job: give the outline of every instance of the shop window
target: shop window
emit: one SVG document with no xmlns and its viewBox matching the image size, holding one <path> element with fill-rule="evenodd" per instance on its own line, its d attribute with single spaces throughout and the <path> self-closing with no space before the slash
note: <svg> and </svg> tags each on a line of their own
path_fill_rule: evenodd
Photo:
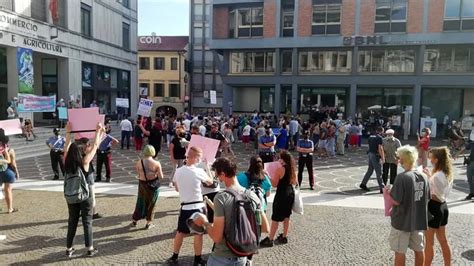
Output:
<svg viewBox="0 0 474 266">
<path fill-rule="evenodd" d="M 384 72 L 405 73 L 409 73 L 414 72 L 415 64 L 415 54 L 414 50 L 396 49 L 389 49 L 385 50 L 363 50 L 359 51 L 359 72 Z"/>
<path fill-rule="evenodd" d="M 165 70 L 165 58 L 163 57 L 155 57 L 154 60 L 154 69 L 157 70 Z"/>
<path fill-rule="evenodd" d="M 281 86 L 280 108 L 281 113 L 291 113 L 292 109 L 292 86 Z"/>
<path fill-rule="evenodd" d="M 470 30 L 474 30 L 474 0 L 450 0 L 445 2 L 444 24 L 443 27 L 444 31 L 455 31 Z"/>
<path fill-rule="evenodd" d="M 119 85 L 121 89 L 126 90 L 130 90 L 130 72 L 128 71 L 121 71 L 121 74 L 120 85 Z"/>
<path fill-rule="evenodd" d="M 406 32 L 407 8 L 407 0 L 377 0 L 376 5 L 375 32 L 377 33 L 382 32 L 387 33 L 402 32 Z"/>
<path fill-rule="evenodd" d="M 46 10 L 47 10 L 46 0 L 33 0 L 35 1 L 31 1 L 31 17 L 38 20 L 45 22 L 47 22 L 47 14 Z"/>
<path fill-rule="evenodd" d="M 312 31 L 312 35 L 321 35 L 340 34 L 341 20 L 341 4 L 317 4 L 313 6 Z"/>
<path fill-rule="evenodd" d="M 333 88 L 311 87 L 300 87 L 298 95 L 298 113 L 304 113 L 309 114 L 322 107 L 334 109 L 338 112 L 344 113 L 346 109 L 346 88 Z"/>
<path fill-rule="evenodd" d="M 293 68 L 292 67 L 293 51 L 291 50 L 283 50 L 281 54 L 282 69 L 282 73 L 292 73 Z"/>
<path fill-rule="evenodd" d="M 448 46 L 444 47 L 429 47 L 425 50 L 424 59 L 424 64 L 423 68 L 424 72 L 474 72 L 474 48 L 466 46 Z"/>
<path fill-rule="evenodd" d="M 351 51 L 326 51 L 309 50 L 305 51 L 299 51 L 299 73 L 325 73 L 329 72 L 340 73 L 347 73 L 351 71 L 352 53 Z"/>
<path fill-rule="evenodd" d="M 169 84 L 169 91 L 168 93 L 169 97 L 174 97 L 179 98 L 181 97 L 180 86 L 179 84 Z"/>
<path fill-rule="evenodd" d="M 263 36 L 263 7 L 253 7 L 251 8 L 240 8 L 230 11 L 229 18 L 229 38 L 244 38 L 259 37 Z"/>
<path fill-rule="evenodd" d="M 274 58 L 275 54 L 274 52 L 266 52 L 232 52 L 230 56 L 231 60 L 230 62 L 231 66 L 230 68 L 232 73 L 273 73 L 275 70 L 275 62 Z"/>
<path fill-rule="evenodd" d="M 271 112 L 275 111 L 274 110 L 275 89 L 273 88 L 260 88 L 260 111 L 264 113 Z"/>
<path fill-rule="evenodd" d="M 428 117 L 436 118 L 438 124 L 442 124 L 445 115 L 447 112 L 449 117 L 456 120 L 463 115 L 462 111 L 463 101 L 464 96 L 463 89 L 443 88 L 422 88 L 422 100 L 421 117 Z"/>
<path fill-rule="evenodd" d="M 164 84 L 162 83 L 155 83 L 154 86 L 154 97 L 162 97 L 166 96 L 164 94 Z"/>
<path fill-rule="evenodd" d="M 178 58 L 171 58 L 171 70 L 178 70 Z"/>
<path fill-rule="evenodd" d="M 122 47 L 125 49 L 129 50 L 130 48 L 130 25 L 127 23 L 123 22 L 122 25 Z"/>
<path fill-rule="evenodd" d="M 140 70 L 149 70 L 150 68 L 150 58 L 146 57 L 140 57 L 139 60 L 139 64 Z"/>
<path fill-rule="evenodd" d="M 91 7 L 85 4 L 81 3 L 81 31 L 82 35 L 84 35 L 90 37 L 92 36 L 92 30 L 91 16 L 92 12 L 91 11 Z"/>
<path fill-rule="evenodd" d="M 91 86 L 93 85 L 92 83 L 93 69 L 91 64 L 82 63 L 82 87 L 87 88 L 93 87 Z"/>
<path fill-rule="evenodd" d="M 7 10 L 14 11 L 13 4 L 13 0 L 0 0 L 0 8 L 6 9 Z"/>
</svg>

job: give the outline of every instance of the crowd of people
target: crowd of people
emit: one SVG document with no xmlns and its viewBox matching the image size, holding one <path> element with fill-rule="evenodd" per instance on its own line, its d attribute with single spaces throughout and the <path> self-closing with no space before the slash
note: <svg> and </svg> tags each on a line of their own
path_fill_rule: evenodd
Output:
<svg viewBox="0 0 474 266">
<path fill-rule="evenodd" d="M 138 117 L 135 121 L 124 119 L 120 122 L 121 140 L 112 138 L 110 125 L 97 125 L 96 134 L 94 140 L 82 139 L 74 141 L 70 131 L 71 124 L 66 125 L 66 137 L 61 137 L 59 128 L 53 130 L 54 135 L 45 142 L 49 146 L 54 179 L 59 179 L 61 172 L 65 180 L 65 195 L 69 212 L 66 254 L 69 258 L 74 256 L 73 242 L 80 216 L 83 223 L 88 256 L 94 256 L 99 251 L 93 246 L 92 219 L 101 217 L 96 210 L 94 183 L 102 181 L 102 164 L 106 166 L 105 182 L 111 182 L 112 146 L 120 143 L 120 149 L 130 149 L 132 136 L 136 152 L 141 152 L 141 159 L 135 162 L 138 181 L 138 191 L 136 205 L 131 217 L 131 227 L 137 227 L 140 220 L 146 220 L 145 229 L 152 229 L 154 212 L 160 189 L 165 178 L 158 155 L 165 145 L 173 167 L 169 185 L 178 192 L 181 205 L 173 247 L 173 254 L 166 262 L 177 264 L 184 237 L 192 235 L 194 239 L 194 265 L 250 265 L 257 248 L 289 243 L 290 224 L 296 189 L 302 185 L 304 168 L 308 171 L 310 189 L 314 190 L 314 164 L 316 160 L 333 158 L 361 148 L 362 124 L 338 117 L 334 120 L 305 121 L 295 115 L 278 119 L 274 116 L 260 116 L 256 113 L 249 116 L 193 116 L 186 114 L 177 118 L 160 115 L 154 119 Z M 450 248 L 446 234 L 449 212 L 446 201 L 453 182 L 452 158 L 447 147 L 435 148 L 430 146 L 430 129 L 423 129 L 416 146 L 403 145 L 395 136 L 395 130 L 379 128 L 371 133 L 368 139 L 368 169 L 360 185 L 361 190 L 369 191 L 368 181 L 375 170 L 380 193 L 388 192 L 393 202 L 389 243 L 395 254 L 396 265 L 403 265 L 407 248 L 414 249 L 417 266 L 423 260 L 427 266 L 432 262 L 434 234 L 440 242 L 445 262 L 451 262 Z M 18 211 L 12 207 L 11 185 L 19 176 L 14 159 L 14 153 L 8 146 L 8 138 L 0 132 L 0 165 L 6 165 L 6 170 L 0 170 L 9 212 Z M 203 150 L 189 145 L 192 135 L 198 135 L 218 140 L 220 144 L 214 163 L 203 160 Z M 246 151 L 254 147 L 255 155 L 250 158 L 248 170 L 238 172 L 232 144 L 241 140 Z M 468 178 L 470 188 L 469 201 L 474 195 L 474 139 L 465 147 L 471 151 Z M 205 231 L 215 244 L 207 262 L 202 258 L 203 240 Z M 270 195 L 272 187 L 276 189 L 272 207 L 271 220 L 267 218 L 267 199 Z M 279 167 L 273 177 L 264 170 L 264 163 L 279 162 Z M 91 162 L 97 156 L 96 171 Z M 398 164 L 405 170 L 401 173 L 397 173 Z M 281 222 L 283 226 L 282 233 L 277 234 Z M 428 160 L 433 169 L 428 170 Z"/>
</svg>

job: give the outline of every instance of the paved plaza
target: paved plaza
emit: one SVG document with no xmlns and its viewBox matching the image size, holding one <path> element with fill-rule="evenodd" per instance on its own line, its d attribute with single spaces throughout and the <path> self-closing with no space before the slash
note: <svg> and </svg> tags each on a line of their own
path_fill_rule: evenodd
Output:
<svg viewBox="0 0 474 266">
<path fill-rule="evenodd" d="M 138 158 L 138 153 L 133 150 L 122 150 L 115 148 L 113 152 L 113 183 L 97 183 L 99 211 L 106 217 L 94 222 L 94 232 L 95 244 L 99 250 L 98 256 L 90 259 L 84 257 L 82 226 L 78 229 L 75 248 L 80 249 L 76 258 L 69 260 L 64 257 L 67 226 L 67 209 L 62 192 L 62 180 L 52 181 L 52 173 L 46 146 L 33 143 L 35 156 L 28 156 L 28 152 L 23 152 L 18 163 L 21 176 L 14 192 L 15 206 L 21 210 L 13 214 L 0 213 L 0 233 L 8 236 L 7 240 L 0 243 L 0 264 L 27 264 L 31 265 L 52 263 L 63 264 L 162 264 L 171 255 L 174 232 L 176 227 L 179 205 L 177 193 L 167 187 L 167 181 L 163 182 L 155 214 L 156 227 L 150 230 L 143 230 L 144 222 L 134 229 L 129 229 L 129 224 L 136 200 L 137 184 L 134 163 Z M 382 196 L 377 193 L 375 178 L 368 184 L 374 190 L 364 194 L 358 187 L 366 168 L 365 147 L 355 151 L 351 151 L 334 159 L 317 159 L 314 164 L 316 179 L 315 191 L 310 191 L 307 176 L 304 176 L 303 191 L 305 206 L 305 216 L 293 215 L 288 244 L 262 249 L 254 259 L 255 265 L 387 265 L 393 264 L 393 255 L 388 246 L 388 235 L 390 228 L 390 218 L 384 217 Z M 459 159 L 455 164 L 456 174 L 453 189 L 449 197 L 450 219 L 448 226 L 449 238 L 453 251 L 453 265 L 474 265 L 474 202 L 461 200 L 468 193 L 464 167 Z M 252 152 L 243 150 L 242 144 L 235 144 L 235 149 L 239 170 L 246 170 Z M 185 240 L 180 256 L 180 264 L 185 265 L 191 264 L 193 259 L 192 242 L 190 238 Z M 163 165 L 165 177 L 169 177 L 171 170 L 167 149 L 164 145 L 159 158 Z M 434 265 L 439 265 L 442 261 L 440 249 L 437 245 Z M 204 254 L 208 254 L 212 245 L 209 237 L 205 237 Z M 408 252 L 408 265 L 412 264 L 413 254 Z M 25 149 L 23 144 L 17 141 L 21 149 Z M 0 208 L 6 209 L 2 201 Z M 268 218 L 272 214 L 269 207 Z"/>
</svg>

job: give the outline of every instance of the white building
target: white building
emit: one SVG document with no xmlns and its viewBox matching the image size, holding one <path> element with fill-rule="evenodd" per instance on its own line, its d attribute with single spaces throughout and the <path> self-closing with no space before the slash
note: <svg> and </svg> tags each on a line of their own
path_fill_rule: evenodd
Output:
<svg viewBox="0 0 474 266">
<path fill-rule="evenodd" d="M 4 117 L 7 101 L 26 89 L 20 88 L 18 64 L 20 60 L 17 55 L 19 48 L 32 49 L 34 85 L 31 93 L 37 95 L 49 95 L 56 94 L 58 100 L 62 98 L 66 101 L 80 99 L 83 107 L 89 107 L 92 101 L 96 101 L 102 113 L 111 114 L 116 113 L 115 98 L 130 98 L 130 113 L 136 113 L 137 99 L 137 0 L 0 0 L 0 118 Z M 36 113 L 34 117 L 36 121 L 50 118 L 51 114 Z"/>
</svg>

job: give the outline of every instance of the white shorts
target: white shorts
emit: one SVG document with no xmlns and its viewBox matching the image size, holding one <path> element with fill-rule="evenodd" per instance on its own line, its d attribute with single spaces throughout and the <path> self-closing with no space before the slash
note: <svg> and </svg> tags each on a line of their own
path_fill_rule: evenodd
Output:
<svg viewBox="0 0 474 266">
<path fill-rule="evenodd" d="M 424 232 L 420 231 L 406 232 L 398 230 L 392 227 L 390 232 L 389 241 L 391 250 L 400 253 L 405 254 L 408 248 L 409 248 L 415 251 L 424 251 Z"/>
</svg>

